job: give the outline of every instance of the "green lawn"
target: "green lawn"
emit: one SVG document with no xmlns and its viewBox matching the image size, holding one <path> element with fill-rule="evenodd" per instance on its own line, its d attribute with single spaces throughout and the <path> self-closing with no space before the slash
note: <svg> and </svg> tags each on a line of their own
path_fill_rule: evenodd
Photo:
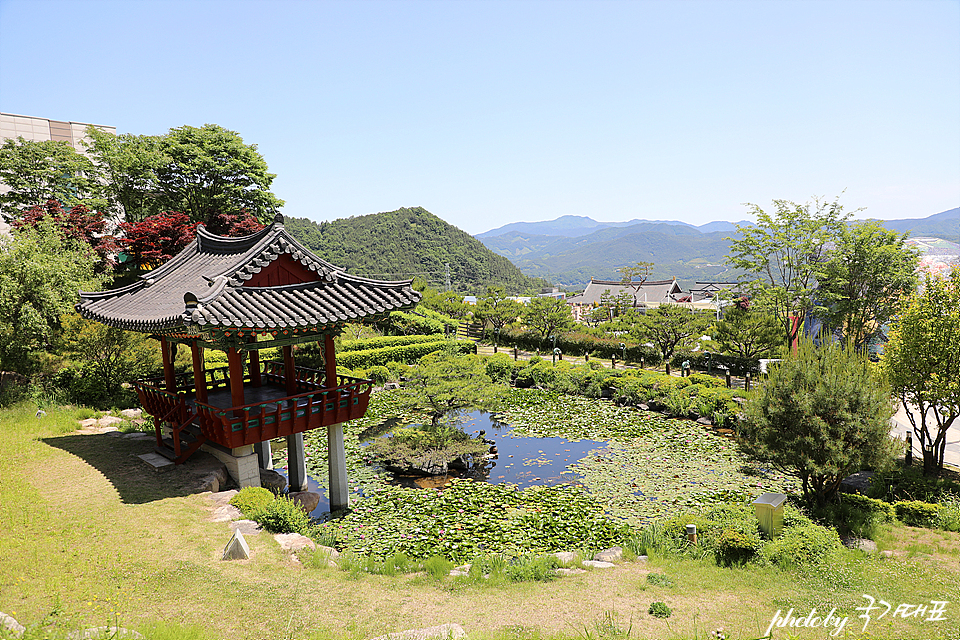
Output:
<svg viewBox="0 0 960 640">
<path fill-rule="evenodd" d="M 762 567 L 721 568 L 703 559 L 653 556 L 648 564 L 632 563 L 545 583 L 485 583 L 462 579 L 437 580 L 424 574 L 385 576 L 298 565 L 266 533 L 248 538 L 255 555 L 251 561 L 224 563 L 218 557 L 230 534 L 226 524 L 209 522 L 211 503 L 204 495 L 190 493 L 190 478 L 183 468 L 157 475 L 135 457 L 151 449 L 151 442 L 74 433 L 76 412 L 52 409 L 39 420 L 32 405 L 0 410 L 0 610 L 28 625 L 48 624 L 31 637 L 63 637 L 67 630 L 115 623 L 148 632 L 154 638 L 365 638 L 397 630 L 457 622 L 474 638 L 551 638 L 620 637 L 649 638 L 704 638 L 721 626 L 729 638 L 760 638 L 776 611 L 794 608 L 797 613 L 838 607 L 851 618 L 846 630 L 858 632 L 864 621 L 855 619 L 864 593 L 897 605 L 949 599 L 946 622 L 932 622 L 886 617 L 867 627 L 870 638 L 958 638 L 960 626 L 960 535 L 899 526 L 886 528 L 879 540 L 881 548 L 897 551 L 892 559 L 850 551 L 822 571 L 807 574 Z M 674 612 L 666 621 L 646 613 L 653 601 L 664 601 Z M 823 631 L 798 631 L 800 638 L 828 638 Z M 650 582 L 650 572 L 667 576 Z M 775 638 L 792 637 L 780 630 Z"/>
</svg>

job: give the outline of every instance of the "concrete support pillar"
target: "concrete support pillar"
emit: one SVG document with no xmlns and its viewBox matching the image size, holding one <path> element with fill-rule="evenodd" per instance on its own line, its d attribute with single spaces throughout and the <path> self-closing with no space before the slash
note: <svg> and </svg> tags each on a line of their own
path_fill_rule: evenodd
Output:
<svg viewBox="0 0 960 640">
<path fill-rule="evenodd" d="M 348 482 L 346 468 L 345 453 L 342 424 L 335 424 L 327 427 L 328 439 L 328 470 L 329 490 L 328 494 L 331 512 L 348 508 Z"/>
<path fill-rule="evenodd" d="M 242 447 L 230 449 L 211 443 L 202 444 L 201 449 L 215 456 L 224 463 L 231 477 L 241 488 L 261 486 L 258 460 L 258 456 L 254 449 L 253 445 L 246 445 Z"/>
<path fill-rule="evenodd" d="M 197 341 L 192 341 L 191 346 L 195 392 L 196 400 L 204 403 L 208 400 L 206 384 L 206 378 L 202 358 L 202 350 Z"/>
<path fill-rule="evenodd" d="M 299 433 L 286 436 L 288 461 L 288 478 L 289 488 L 290 492 L 304 491 L 308 489 L 307 480 L 304 446 L 302 433 Z"/>
<path fill-rule="evenodd" d="M 267 440 L 256 444 L 255 448 L 258 455 L 259 463 L 259 467 L 262 469 L 273 469 L 271 441 Z"/>
<path fill-rule="evenodd" d="M 159 337 L 161 349 L 165 386 L 166 391 L 176 394 L 176 384 L 173 360 L 172 348 L 175 348 L 176 343 L 168 341 L 164 336 Z"/>
</svg>

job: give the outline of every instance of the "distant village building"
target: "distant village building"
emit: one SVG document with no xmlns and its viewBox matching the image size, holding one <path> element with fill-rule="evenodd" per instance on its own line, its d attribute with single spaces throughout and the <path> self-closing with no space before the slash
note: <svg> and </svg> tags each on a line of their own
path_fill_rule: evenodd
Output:
<svg viewBox="0 0 960 640">
<path fill-rule="evenodd" d="M 11 139 L 21 137 L 27 141 L 45 141 L 52 140 L 65 142 L 79 152 L 90 157 L 85 147 L 80 142 L 88 140 L 86 132 L 87 127 L 91 126 L 109 133 L 116 134 L 116 126 L 92 125 L 87 123 L 60 121 L 43 118 L 6 113 L 0 113 L 0 145 Z M 0 234 L 9 233 L 10 226 L 0 219 Z M 0 194 L 6 193 L 10 189 L 4 184 L 0 182 Z"/>
<path fill-rule="evenodd" d="M 567 298 L 567 302 L 570 306 L 575 320 L 580 322 L 594 309 L 600 306 L 607 297 L 614 298 L 625 293 L 633 299 L 632 306 L 636 308 L 655 308 L 662 304 L 676 304 L 684 294 L 675 278 L 670 280 L 622 283 L 618 281 L 591 280 L 582 294 Z"/>
<path fill-rule="evenodd" d="M 612 301 L 624 294 L 632 300 L 631 307 L 642 310 L 657 308 L 662 304 L 673 304 L 695 309 L 714 311 L 739 290 L 739 282 L 696 282 L 696 286 L 688 292 L 684 292 L 675 278 L 670 280 L 636 282 L 608 281 L 591 279 L 583 293 L 567 298 L 574 319 L 578 322 L 585 321 L 590 312 L 603 304 L 605 300 Z"/>
</svg>

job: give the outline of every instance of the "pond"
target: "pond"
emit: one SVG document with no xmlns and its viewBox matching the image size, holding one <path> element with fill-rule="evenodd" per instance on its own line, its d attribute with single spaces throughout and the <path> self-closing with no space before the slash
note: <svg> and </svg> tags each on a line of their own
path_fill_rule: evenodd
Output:
<svg viewBox="0 0 960 640">
<path fill-rule="evenodd" d="M 591 440 L 572 441 L 561 437 L 530 437 L 516 434 L 511 426 L 497 419 L 497 415 L 475 410 L 465 415 L 462 424 L 463 431 L 478 438 L 483 430 L 485 439 L 493 441 L 497 448 L 497 455 L 465 471 L 435 476 L 422 477 L 394 475 L 393 482 L 402 486 L 425 488 L 442 487 L 454 478 L 467 478 L 497 484 L 511 483 L 521 487 L 567 484 L 577 482 L 581 476 L 567 467 L 584 457 L 593 450 L 607 449 L 607 442 Z"/>
<path fill-rule="evenodd" d="M 466 470 L 435 476 L 405 476 L 378 470 L 384 482 L 401 486 L 427 489 L 444 487 L 454 478 L 463 478 L 497 484 L 514 484 L 521 488 L 578 483 L 583 477 L 568 467 L 592 453 L 597 454 L 605 452 L 608 446 L 607 442 L 595 440 L 571 440 L 561 437 L 534 437 L 515 434 L 512 427 L 488 412 L 474 411 L 463 416 L 461 425 L 466 433 L 478 437 L 483 430 L 484 438 L 496 443 L 498 454 Z M 326 494 L 326 478 L 316 479 L 308 472 L 308 490 L 321 494 L 321 500 L 311 517 L 325 519 L 329 514 L 329 501 Z M 376 428 L 361 434 L 360 443 L 362 447 L 376 437 L 386 437 L 396 422 L 391 421 L 385 424 L 386 430 Z M 274 469 L 286 477 L 287 471 L 282 462 Z M 274 442 L 274 450 L 284 451 L 285 442 Z M 354 495 L 363 495 L 362 489 L 358 487 Z M 308 461 L 311 453 L 308 447 Z"/>
<path fill-rule="evenodd" d="M 762 465 L 742 454 L 731 439 L 722 437 L 691 420 L 673 419 L 604 401 L 537 390 L 511 389 L 502 410 L 494 416 L 478 411 L 465 416 L 464 429 L 473 436 L 485 429 L 485 438 L 496 442 L 499 456 L 479 468 L 437 478 L 394 477 L 392 473 L 370 464 L 365 444 L 400 425 L 421 423 L 424 416 L 405 408 L 397 392 L 374 393 L 366 417 L 344 423 L 344 439 L 351 501 L 398 484 L 425 488 L 442 486 L 459 476 L 477 480 L 488 486 L 515 484 L 521 489 L 562 484 L 580 484 L 600 503 L 611 519 L 637 526 L 694 508 L 732 499 L 746 500 L 766 492 L 790 493 L 799 489 L 797 480 Z M 312 516 L 323 519 L 330 509 L 324 493 L 327 482 L 326 433 L 322 430 L 304 435 L 310 490 L 325 496 Z M 286 455 L 281 442 L 274 460 L 277 471 L 285 473 Z"/>
</svg>

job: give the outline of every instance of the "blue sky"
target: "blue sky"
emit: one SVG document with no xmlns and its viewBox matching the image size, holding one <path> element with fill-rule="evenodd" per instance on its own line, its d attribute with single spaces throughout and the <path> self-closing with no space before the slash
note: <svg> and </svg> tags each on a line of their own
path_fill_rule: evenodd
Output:
<svg viewBox="0 0 960 640">
<path fill-rule="evenodd" d="M 955 0 L 751 2 L 705 1 L 352 1 L 0 0 L 0 111 L 115 126 L 120 133 L 158 134 L 185 124 L 219 123 L 257 145 L 277 177 L 272 186 L 288 215 L 324 220 L 420 205 L 472 234 L 513 222 L 543 220 L 573 213 L 600 220 L 675 219 L 694 223 L 747 219 L 745 201 L 767 206 L 774 197 L 806 202 L 811 196 L 840 197 L 847 209 L 866 208 L 858 217 L 897 218 L 924 217 L 960 205 L 960 2 Z"/>
</svg>

